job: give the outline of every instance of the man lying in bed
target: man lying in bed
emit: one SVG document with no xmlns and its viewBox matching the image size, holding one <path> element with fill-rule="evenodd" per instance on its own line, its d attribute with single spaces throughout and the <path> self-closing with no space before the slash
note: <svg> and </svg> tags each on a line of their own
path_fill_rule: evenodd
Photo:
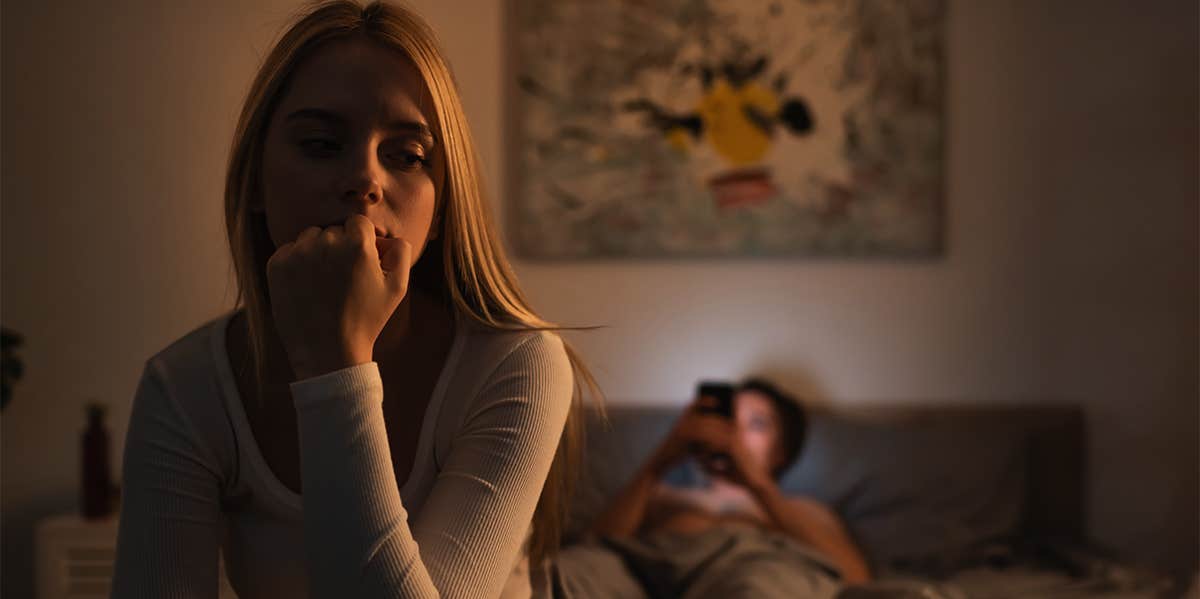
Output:
<svg viewBox="0 0 1200 599">
<path fill-rule="evenodd" d="M 835 512 L 811 498 L 784 495 L 776 481 L 798 456 L 804 441 L 806 420 L 801 405 L 764 380 L 748 380 L 735 389 L 729 418 L 714 414 L 715 397 L 699 396 L 685 411 L 662 442 L 598 518 L 591 529 L 596 542 L 565 550 L 558 560 L 557 596 L 573 597 L 610 596 L 765 597 L 832 597 L 843 584 L 861 583 L 870 579 L 866 562 Z M 687 489 L 663 483 L 664 474 L 688 458 L 695 458 L 708 475 L 706 485 Z"/>
</svg>

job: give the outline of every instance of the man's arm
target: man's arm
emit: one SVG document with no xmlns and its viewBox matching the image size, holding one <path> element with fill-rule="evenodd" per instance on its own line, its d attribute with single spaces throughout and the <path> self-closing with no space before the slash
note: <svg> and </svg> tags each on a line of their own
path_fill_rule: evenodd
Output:
<svg viewBox="0 0 1200 599">
<path fill-rule="evenodd" d="M 683 412 L 659 446 L 639 468 L 636 474 L 615 497 L 592 525 L 591 533 L 614 536 L 634 536 L 646 523 L 646 518 L 654 509 L 657 500 L 661 498 L 661 477 L 690 454 L 689 448 L 698 441 L 712 437 L 719 431 L 723 431 L 731 425 L 724 418 L 698 413 L 694 400 Z"/>
<path fill-rule="evenodd" d="M 640 467 L 636 474 L 615 497 L 591 526 L 591 532 L 598 535 L 619 536 L 633 536 L 638 532 L 644 523 L 659 484 L 660 471 L 653 457 Z"/>
<path fill-rule="evenodd" d="M 841 571 L 846 583 L 859 584 L 870 580 L 869 568 L 861 551 L 851 538 L 840 518 L 829 508 L 814 500 L 801 497 L 786 497 L 773 482 L 751 489 L 767 513 L 781 530 L 824 553 L 834 561 Z"/>
</svg>

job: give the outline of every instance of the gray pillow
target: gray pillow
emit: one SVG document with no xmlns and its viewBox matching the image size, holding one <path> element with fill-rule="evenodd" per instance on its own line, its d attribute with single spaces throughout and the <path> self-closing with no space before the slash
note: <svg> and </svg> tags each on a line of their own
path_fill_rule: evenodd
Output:
<svg viewBox="0 0 1200 599">
<path fill-rule="evenodd" d="M 969 426 L 958 420 L 887 422 L 857 420 L 816 413 L 810 417 L 809 436 L 800 459 L 782 478 L 781 485 L 786 492 L 804 494 L 823 500 L 842 515 L 854 537 L 864 549 L 875 570 L 947 571 L 956 568 L 974 547 L 1011 538 L 1019 532 L 1026 488 L 1025 458 L 1026 436 L 1014 427 L 975 421 Z"/>
</svg>

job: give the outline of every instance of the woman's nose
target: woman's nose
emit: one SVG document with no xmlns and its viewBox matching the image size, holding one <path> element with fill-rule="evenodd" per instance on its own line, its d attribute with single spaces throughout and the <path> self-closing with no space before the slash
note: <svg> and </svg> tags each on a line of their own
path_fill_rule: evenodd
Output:
<svg viewBox="0 0 1200 599">
<path fill-rule="evenodd" d="M 375 155 L 375 150 L 370 143 L 366 147 L 352 153 L 354 158 L 348 160 L 346 177 L 342 184 L 341 196 L 344 201 L 359 203 L 375 203 L 381 200 L 383 191 L 380 182 L 380 176 L 379 172 L 381 165 Z"/>
</svg>

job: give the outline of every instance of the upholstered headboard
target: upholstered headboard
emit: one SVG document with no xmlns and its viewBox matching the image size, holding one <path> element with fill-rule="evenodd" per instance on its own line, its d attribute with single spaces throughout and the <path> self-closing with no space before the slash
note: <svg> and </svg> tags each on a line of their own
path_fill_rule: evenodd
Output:
<svg viewBox="0 0 1200 599">
<path fill-rule="evenodd" d="M 780 480 L 783 490 L 818 497 L 839 511 L 876 561 L 891 563 L 908 559 L 926 559 L 931 552 L 956 551 L 982 538 L 1022 536 L 1078 540 L 1084 535 L 1084 420 L 1079 407 L 1060 404 L 907 404 L 867 405 L 835 410 L 810 410 L 808 435 L 803 453 Z M 589 421 L 586 461 L 567 537 L 583 529 L 664 437 L 679 413 L 678 407 L 636 407 L 614 403 L 608 409 L 609 427 L 593 416 Z M 686 485 L 701 476 L 696 468 L 681 468 L 669 476 L 675 482 Z"/>
</svg>

